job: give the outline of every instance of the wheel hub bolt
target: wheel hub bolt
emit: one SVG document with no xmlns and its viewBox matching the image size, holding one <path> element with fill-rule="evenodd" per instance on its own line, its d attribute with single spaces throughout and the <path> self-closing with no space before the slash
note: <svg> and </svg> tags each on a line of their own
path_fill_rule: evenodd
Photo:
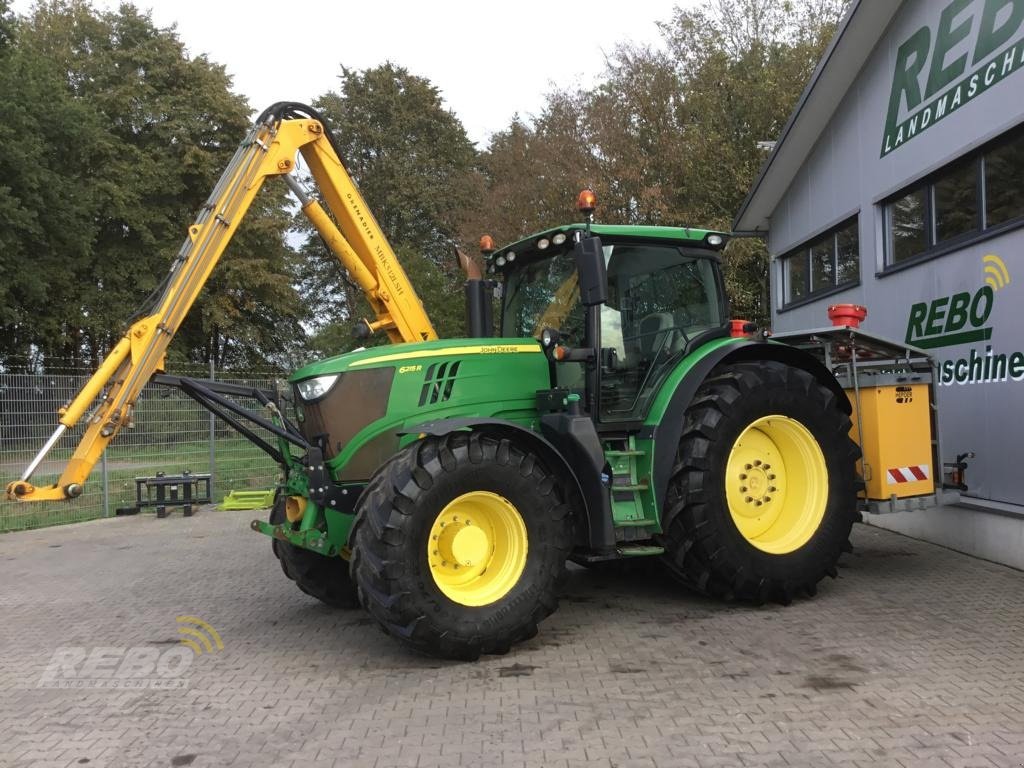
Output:
<svg viewBox="0 0 1024 768">
<path fill-rule="evenodd" d="M 748 496 L 744 499 L 746 503 L 750 503 L 754 501 L 752 497 Z"/>
<path fill-rule="evenodd" d="M 761 460 L 755 460 L 754 462 L 754 466 L 761 466 L 762 463 Z"/>
<path fill-rule="evenodd" d="M 741 486 L 740 489 L 740 491 L 745 493 L 748 490 L 746 486 Z"/>
</svg>

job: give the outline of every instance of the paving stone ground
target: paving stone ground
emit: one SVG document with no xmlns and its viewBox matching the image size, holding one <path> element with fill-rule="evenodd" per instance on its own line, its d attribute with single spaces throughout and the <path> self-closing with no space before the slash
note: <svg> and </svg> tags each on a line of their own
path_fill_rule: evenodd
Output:
<svg viewBox="0 0 1024 768">
<path fill-rule="evenodd" d="M 118 519 L 0 536 L 0 766 L 142 766 L 529 766 L 558 767 L 863 766 L 1020 767 L 1024 762 L 1024 573 L 860 525 L 837 580 L 824 583 L 816 599 L 762 609 L 725 605 L 677 589 L 655 573 L 628 575 L 573 569 L 559 611 L 542 625 L 539 637 L 508 654 L 471 664 L 442 662 L 412 655 L 380 633 L 363 612 L 330 610 L 302 594 L 281 574 L 266 539 L 247 530 L 252 514 L 204 510 L 196 517 Z M 174 691 L 52 688 L 69 674 L 51 666 L 55 653 L 94 655 L 70 671 L 104 683 L 127 653 L 187 685 Z M 225 647 L 197 656 L 177 642 L 180 615 L 199 616 L 218 631 Z"/>
</svg>

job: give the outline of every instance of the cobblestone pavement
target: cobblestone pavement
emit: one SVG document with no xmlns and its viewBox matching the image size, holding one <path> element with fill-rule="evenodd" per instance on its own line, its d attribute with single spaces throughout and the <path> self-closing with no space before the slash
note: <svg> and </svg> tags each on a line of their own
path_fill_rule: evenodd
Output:
<svg viewBox="0 0 1024 768">
<path fill-rule="evenodd" d="M 508 654 L 472 664 L 440 662 L 411 655 L 380 633 L 360 611 L 332 611 L 297 591 L 279 570 L 266 539 L 247 530 L 248 513 L 203 512 L 196 517 L 118 519 L 0 536 L 0 765 L 7 766 L 533 766 L 943 766 L 1020 766 L 1024 761 L 1024 574 L 875 529 L 858 526 L 837 580 L 824 583 L 817 598 L 782 607 L 749 608 L 725 605 L 678 591 L 659 576 L 572 570 L 560 611 L 542 625 L 539 637 Z M 171 690 L 62 689 L 55 686 L 71 673 L 108 684 L 129 657 L 138 675 L 150 668 L 157 680 L 180 680 L 188 687 Z M 224 647 L 198 656 L 177 642 L 180 615 L 198 616 L 218 631 Z M 52 666 L 55 652 L 63 654 L 71 667 Z"/>
</svg>

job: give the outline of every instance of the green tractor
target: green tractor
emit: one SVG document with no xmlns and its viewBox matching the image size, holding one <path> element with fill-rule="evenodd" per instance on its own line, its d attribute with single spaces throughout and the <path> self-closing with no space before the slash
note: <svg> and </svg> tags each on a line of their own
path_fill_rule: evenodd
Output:
<svg viewBox="0 0 1024 768">
<path fill-rule="evenodd" d="M 485 254 L 485 269 L 466 282 L 469 338 L 420 342 L 358 350 L 306 366 L 292 375 L 296 427 L 307 447 L 301 456 L 282 450 L 286 475 L 268 523 L 256 520 L 252 527 L 269 535 L 285 573 L 302 591 L 334 606 L 365 608 L 387 633 L 413 649 L 444 658 L 473 659 L 484 653 L 502 653 L 536 634 L 539 622 L 555 611 L 568 560 L 584 565 L 644 557 L 658 558 L 682 585 L 719 598 L 785 604 L 801 594 L 813 595 L 823 576 L 834 575 L 857 513 L 859 447 L 851 438 L 850 403 L 838 381 L 818 359 L 792 346 L 755 336 L 753 329 L 730 319 L 719 263 L 727 234 L 690 228 L 591 225 L 592 205 L 584 203 L 585 222 L 552 228 Z M 499 337 L 491 337 L 491 298 L 500 306 Z"/>
</svg>

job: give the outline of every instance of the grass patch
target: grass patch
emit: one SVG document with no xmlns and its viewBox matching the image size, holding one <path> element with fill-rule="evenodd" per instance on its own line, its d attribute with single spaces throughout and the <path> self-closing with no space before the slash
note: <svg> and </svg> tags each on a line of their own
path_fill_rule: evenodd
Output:
<svg viewBox="0 0 1024 768">
<path fill-rule="evenodd" d="M 205 442 L 183 442 L 173 445 L 111 446 L 106 455 L 108 467 L 107 479 L 108 507 L 104 508 L 104 500 L 101 466 L 97 464 L 86 483 L 83 495 L 74 500 L 57 502 L 22 502 L 0 501 L 0 533 L 85 521 L 113 515 L 116 507 L 133 506 L 136 500 L 135 477 L 154 476 L 159 471 L 176 476 L 186 469 L 195 474 L 209 473 L 209 445 Z M 265 454 L 245 439 L 229 438 L 216 440 L 212 493 L 215 502 L 232 490 L 269 489 L 276 484 L 281 469 Z M 36 485 L 43 486 L 55 483 L 57 475 L 44 475 L 32 478 Z"/>
</svg>

